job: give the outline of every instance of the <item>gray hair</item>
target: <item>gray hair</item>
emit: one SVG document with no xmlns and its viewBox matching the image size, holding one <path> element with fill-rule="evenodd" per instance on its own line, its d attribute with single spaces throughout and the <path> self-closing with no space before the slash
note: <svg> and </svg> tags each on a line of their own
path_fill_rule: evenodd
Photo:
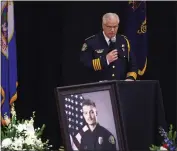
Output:
<svg viewBox="0 0 177 151">
<path fill-rule="evenodd" d="M 110 18 L 114 17 L 117 18 L 118 22 L 120 21 L 119 16 L 115 13 L 107 13 L 103 15 L 102 20 L 103 24 L 106 24 L 106 21 Z"/>
</svg>

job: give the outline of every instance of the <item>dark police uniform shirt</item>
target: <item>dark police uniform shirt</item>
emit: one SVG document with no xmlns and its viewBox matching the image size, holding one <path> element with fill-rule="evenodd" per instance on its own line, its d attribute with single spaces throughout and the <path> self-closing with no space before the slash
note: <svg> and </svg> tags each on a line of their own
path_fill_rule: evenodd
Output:
<svg viewBox="0 0 177 151">
<path fill-rule="evenodd" d="M 92 151 L 97 151 L 99 150 L 104 151 L 102 150 L 116 151 L 116 141 L 113 135 L 106 129 L 98 124 L 97 125 L 93 132 L 90 131 L 90 129 L 85 132 L 82 137 L 81 142 L 80 149 L 81 151 L 85 150 Z"/>
<path fill-rule="evenodd" d="M 84 65 L 85 66 L 91 69 L 95 72 L 96 81 L 105 80 L 120 80 L 131 79 L 136 80 L 137 78 L 137 73 L 138 69 L 137 68 L 136 59 L 131 49 L 131 47 L 128 39 L 123 35 L 116 34 L 116 49 L 118 50 L 119 58 L 115 61 L 111 63 L 108 65 L 106 58 L 106 56 L 110 50 L 109 46 L 106 41 L 102 31 L 101 32 L 86 39 L 82 47 L 80 56 L 80 60 Z"/>
</svg>

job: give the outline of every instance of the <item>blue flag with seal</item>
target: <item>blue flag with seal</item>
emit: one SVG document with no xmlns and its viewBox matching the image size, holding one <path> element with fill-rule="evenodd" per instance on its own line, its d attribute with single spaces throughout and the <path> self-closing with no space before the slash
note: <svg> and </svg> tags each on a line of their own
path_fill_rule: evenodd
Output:
<svg viewBox="0 0 177 151">
<path fill-rule="evenodd" d="M 145 73 L 147 65 L 147 55 L 148 51 L 147 44 L 147 25 L 146 6 L 146 1 L 131 1 L 131 0 L 126 3 L 128 3 L 127 10 L 126 9 L 127 16 L 125 30 L 125 34 L 129 40 L 130 41 L 131 49 L 134 53 L 136 57 L 137 61 L 138 69 L 138 75 L 141 76 Z"/>
<path fill-rule="evenodd" d="M 7 1 L 1 1 L 1 88 L 1 115 L 1 122 L 3 125 L 7 123 L 5 121 L 5 117 L 10 119 L 10 112 L 12 104 L 16 101 L 17 97 L 17 84 L 18 86 L 17 77 L 17 69 L 16 50 L 16 41 L 15 37 L 14 18 L 14 4 L 11 0 L 11 2 Z"/>
</svg>

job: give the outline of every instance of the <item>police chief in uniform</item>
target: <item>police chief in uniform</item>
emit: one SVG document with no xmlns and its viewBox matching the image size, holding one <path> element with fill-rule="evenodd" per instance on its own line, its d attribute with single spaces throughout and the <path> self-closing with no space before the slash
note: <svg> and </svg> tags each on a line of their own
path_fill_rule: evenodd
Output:
<svg viewBox="0 0 177 151">
<path fill-rule="evenodd" d="M 96 79 L 96 81 L 109 80 L 120 80 L 133 81 L 137 79 L 137 71 L 138 71 L 136 62 L 136 58 L 133 53 L 131 49 L 130 43 L 126 36 L 118 34 L 117 33 L 119 26 L 119 21 L 120 23 L 119 17 L 117 14 L 113 13 L 106 13 L 102 18 L 102 28 L 103 30 L 97 34 L 90 37 L 86 39 L 85 40 L 82 47 L 80 56 L 80 60 L 83 64 L 85 66 L 94 71 Z"/>
<path fill-rule="evenodd" d="M 88 99 L 86 99 L 83 103 L 82 109 L 83 113 L 83 116 L 89 128 L 88 129 L 82 136 L 81 140 L 80 151 L 86 150 L 91 151 L 100 151 L 98 150 L 104 151 L 102 150 L 116 151 L 116 142 L 114 136 L 105 128 L 100 125 L 97 121 L 97 114 L 98 114 L 95 103 Z"/>
</svg>

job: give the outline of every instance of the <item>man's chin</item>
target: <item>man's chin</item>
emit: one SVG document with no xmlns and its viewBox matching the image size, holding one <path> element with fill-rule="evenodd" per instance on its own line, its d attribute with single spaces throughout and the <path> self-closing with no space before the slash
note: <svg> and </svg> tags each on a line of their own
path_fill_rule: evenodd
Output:
<svg viewBox="0 0 177 151">
<path fill-rule="evenodd" d="M 116 35 L 114 34 L 110 34 L 110 36 L 108 37 L 112 38 Z"/>
<path fill-rule="evenodd" d="M 88 125 L 92 126 L 96 125 L 96 123 L 88 123 Z"/>
</svg>

